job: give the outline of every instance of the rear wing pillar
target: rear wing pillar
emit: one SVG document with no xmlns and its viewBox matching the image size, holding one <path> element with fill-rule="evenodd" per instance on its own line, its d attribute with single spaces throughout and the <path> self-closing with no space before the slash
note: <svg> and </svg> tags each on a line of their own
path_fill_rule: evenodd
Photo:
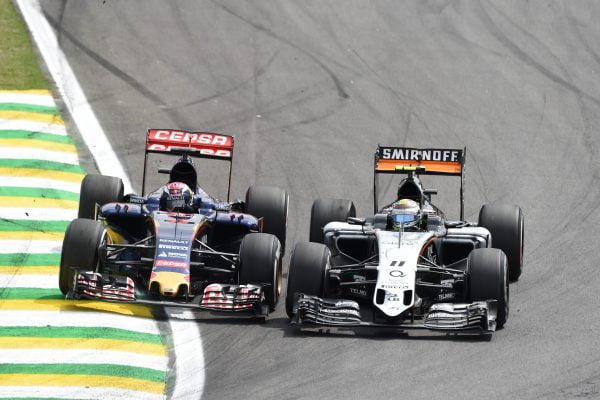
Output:
<svg viewBox="0 0 600 400">
<path fill-rule="evenodd" d="M 464 174 L 466 147 L 462 149 L 419 149 L 399 147 L 387 147 L 378 145 L 374 158 L 374 188 L 373 192 L 374 208 L 374 212 L 378 213 L 378 174 L 408 174 L 439 175 L 460 176 L 460 219 L 464 221 Z"/>
</svg>

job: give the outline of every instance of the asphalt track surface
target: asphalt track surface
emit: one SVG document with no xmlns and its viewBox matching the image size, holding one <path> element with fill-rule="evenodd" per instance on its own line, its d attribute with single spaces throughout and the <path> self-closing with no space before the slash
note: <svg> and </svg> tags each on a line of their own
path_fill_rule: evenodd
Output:
<svg viewBox="0 0 600 400">
<path fill-rule="evenodd" d="M 475 221 L 481 204 L 498 201 L 520 204 L 527 218 L 524 274 L 511 288 L 511 312 L 507 325 L 489 341 L 427 334 L 400 335 L 383 332 L 299 333 L 288 325 L 282 304 L 265 325 L 240 322 L 200 322 L 206 370 L 205 399 L 264 398 L 360 399 L 365 398 L 597 398 L 600 394 L 599 278 L 597 256 L 600 192 L 599 178 L 600 44 L 600 4 L 593 1 L 564 2 L 544 1 L 483 2 L 467 1 L 169 1 L 47 1 L 42 2 L 46 15 L 59 32 L 60 42 L 85 92 L 136 187 L 140 186 L 145 128 L 153 127 L 219 131 L 236 135 L 233 194 L 242 198 L 249 184 L 275 184 L 288 190 L 291 198 L 287 248 L 307 239 L 310 205 L 316 197 L 352 198 L 361 216 L 372 211 L 372 155 L 376 144 L 458 148 L 467 145 L 466 217 Z M 456 217 L 458 181 L 451 179 L 430 181 L 440 192 L 437 203 Z M 204 188 L 221 187 L 225 178 L 214 164 L 204 167 Z"/>
</svg>

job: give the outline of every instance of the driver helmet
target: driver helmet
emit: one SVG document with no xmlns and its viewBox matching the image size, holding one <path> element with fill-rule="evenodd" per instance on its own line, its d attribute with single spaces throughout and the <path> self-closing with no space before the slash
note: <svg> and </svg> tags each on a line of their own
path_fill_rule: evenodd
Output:
<svg viewBox="0 0 600 400">
<path fill-rule="evenodd" d="M 390 215 L 394 228 L 398 229 L 402 226 L 407 227 L 411 227 L 417 224 L 420 219 L 421 211 L 418 203 L 413 200 L 409 199 L 402 199 L 393 203 L 391 208 Z"/>
<path fill-rule="evenodd" d="M 188 212 L 192 210 L 193 197 L 193 193 L 187 184 L 180 182 L 172 182 L 165 186 L 161 195 L 160 202 L 160 208 L 162 211 L 177 212 Z"/>
</svg>

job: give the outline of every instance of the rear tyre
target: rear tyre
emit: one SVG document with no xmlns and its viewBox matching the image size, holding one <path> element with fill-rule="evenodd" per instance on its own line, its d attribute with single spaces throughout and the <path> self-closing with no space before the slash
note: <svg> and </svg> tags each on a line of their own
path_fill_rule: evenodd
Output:
<svg viewBox="0 0 600 400">
<path fill-rule="evenodd" d="M 323 232 L 323 227 L 330 222 L 338 221 L 341 222 L 346 222 L 349 217 L 356 217 L 356 212 L 355 207 L 352 201 L 344 199 L 318 199 L 314 201 L 311 210 L 310 235 L 309 242 L 324 243 Z"/>
<path fill-rule="evenodd" d="M 79 205 L 78 218 L 95 219 L 95 204 L 102 205 L 113 202 L 123 202 L 124 185 L 120 178 L 100 175 L 87 174 L 81 183 L 80 200 Z"/>
<path fill-rule="evenodd" d="M 524 217 L 521 208 L 515 205 L 503 204 L 486 204 L 481 209 L 479 215 L 479 225 L 484 227 L 489 230 L 492 236 L 492 247 L 502 250 L 506 255 L 508 261 L 509 277 L 510 281 L 517 281 L 522 272 L 524 241 Z"/>
<path fill-rule="evenodd" d="M 93 220 L 85 219 L 76 219 L 71 222 L 67 228 L 63 242 L 59 273 L 59 287 L 62 293 L 66 295 L 73 287 L 73 283 L 74 273 L 73 268 L 92 270 L 96 271 L 98 266 L 98 250 L 105 237 L 106 231 L 101 223 Z"/>
<path fill-rule="evenodd" d="M 263 227 L 262 232 L 274 235 L 278 238 L 282 248 L 282 255 L 285 251 L 287 221 L 289 197 L 285 190 L 277 187 L 265 186 L 253 186 L 248 188 L 246 195 L 246 212 L 258 218 L 263 218 Z"/>
<path fill-rule="evenodd" d="M 469 301 L 497 300 L 497 328 L 501 328 L 505 323 L 509 314 L 509 295 L 508 272 L 507 258 L 502 250 L 490 248 L 474 249 L 468 256 Z"/>
<path fill-rule="evenodd" d="M 280 297 L 282 285 L 282 267 L 281 246 L 279 241 L 276 236 L 264 233 L 252 233 L 245 236 L 242 241 L 240 246 L 239 257 L 240 264 L 239 269 L 239 284 L 271 284 L 264 289 L 265 297 L 270 311 L 274 311 Z"/>
<path fill-rule="evenodd" d="M 297 244 L 291 258 L 288 274 L 286 300 L 286 312 L 288 317 L 292 318 L 293 312 L 294 297 L 296 293 L 301 293 L 312 296 L 325 297 L 325 280 L 331 254 L 328 248 L 323 244 L 308 242 L 302 242 Z"/>
</svg>

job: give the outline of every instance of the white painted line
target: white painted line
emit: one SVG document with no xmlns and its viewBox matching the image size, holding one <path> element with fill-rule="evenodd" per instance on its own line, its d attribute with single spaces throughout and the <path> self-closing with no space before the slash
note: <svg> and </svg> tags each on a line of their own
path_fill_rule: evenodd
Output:
<svg viewBox="0 0 600 400">
<path fill-rule="evenodd" d="M 0 103 L 14 103 L 32 105 L 37 105 L 41 106 L 54 107 L 55 103 L 51 95 L 35 95 L 26 93 L 10 92 L 4 92 L 0 91 Z"/>
<path fill-rule="evenodd" d="M 2 349 L 2 364 L 61 364 L 65 363 L 82 364 L 109 364 L 130 366 L 153 369 L 161 372 L 166 371 L 168 363 L 168 357 L 162 356 L 154 356 L 138 354 L 134 356 L 130 353 L 125 352 L 89 349 L 58 350 L 46 349 Z M 131 346 L 136 346 L 133 342 Z"/>
<path fill-rule="evenodd" d="M 172 395 L 172 399 L 200 399 L 204 390 L 205 380 L 205 364 L 202 343 L 199 328 L 197 322 L 183 319 L 181 320 L 170 318 L 170 323 L 172 334 L 173 351 L 177 354 L 175 360 L 176 376 L 176 380 Z M 191 315 L 191 311 L 183 310 L 183 317 Z"/>
<path fill-rule="evenodd" d="M 135 391 L 130 390 L 105 387 L 73 387 L 69 386 L 65 387 L 47 386 L 1 386 L 1 395 L 5 398 L 17 398 L 21 397 L 28 398 L 34 397 L 38 399 L 53 399 L 57 398 L 66 399 L 80 399 L 97 400 L 116 399 L 139 400 L 164 400 L 166 396 L 162 395 Z"/>
<path fill-rule="evenodd" d="M 20 208 L 16 207 L 14 208 L 0 208 L 0 218 L 5 219 L 10 219 L 29 220 L 36 221 L 40 220 L 47 221 L 70 221 L 78 217 L 77 216 L 78 210 L 70 210 L 59 208 Z"/>
<path fill-rule="evenodd" d="M 0 138 L 2 135 L 2 130 L 20 130 L 43 133 L 53 134 L 63 136 L 67 135 L 65 126 L 60 124 L 52 124 L 41 122 L 21 120 L 4 119 L 0 119 Z"/>
<path fill-rule="evenodd" d="M 58 278 L 54 275 L 43 275 L 39 274 L 31 275 L 4 275 L 0 274 L 0 287 L 17 288 L 30 288 L 53 289 L 58 287 Z"/>
<path fill-rule="evenodd" d="M 50 73 L 53 78 L 70 113 L 94 159 L 101 174 L 119 177 L 123 180 L 126 194 L 132 192 L 132 185 L 121 163 L 99 123 L 63 52 L 59 45 L 54 31 L 41 12 L 41 8 L 38 0 L 16 0 L 19 7 Z"/>
<path fill-rule="evenodd" d="M 77 153 L 70 152 L 56 151 L 37 148 L 15 147 L 0 147 L 0 159 L 24 159 L 39 160 L 57 162 L 74 165 L 79 165 Z"/>
<path fill-rule="evenodd" d="M 149 318 L 144 318 L 107 312 L 58 311 L 37 311 L 8 310 L 4 311 L 0 311 L 0 322 L 2 326 L 48 326 L 65 327 L 69 326 L 86 327 L 110 327 L 151 334 L 158 334 L 159 330 L 154 320 Z"/>
<path fill-rule="evenodd" d="M 76 193 L 80 193 L 80 183 L 76 183 L 59 180 L 30 177 L 22 177 L 4 176 L 0 175 L 0 181 L 3 187 L 11 187 L 44 188 L 62 190 Z"/>
<path fill-rule="evenodd" d="M 60 253 L 62 248 L 62 241 L 42 240 L 0 240 L 0 254 L 15 253 L 30 253 L 34 254 L 43 253 Z"/>
</svg>

